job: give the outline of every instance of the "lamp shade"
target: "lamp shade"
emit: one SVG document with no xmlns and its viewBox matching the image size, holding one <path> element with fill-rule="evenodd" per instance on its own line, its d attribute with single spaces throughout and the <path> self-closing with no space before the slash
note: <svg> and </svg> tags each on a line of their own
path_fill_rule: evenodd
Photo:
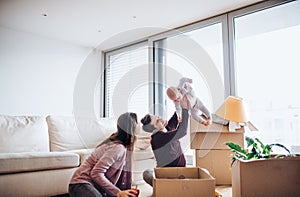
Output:
<svg viewBox="0 0 300 197">
<path fill-rule="evenodd" d="M 247 120 L 244 103 L 243 104 L 243 99 L 240 97 L 229 96 L 225 101 L 219 108 L 215 113 L 215 114 L 224 119 L 227 120 L 235 122 L 247 122 Z"/>
</svg>

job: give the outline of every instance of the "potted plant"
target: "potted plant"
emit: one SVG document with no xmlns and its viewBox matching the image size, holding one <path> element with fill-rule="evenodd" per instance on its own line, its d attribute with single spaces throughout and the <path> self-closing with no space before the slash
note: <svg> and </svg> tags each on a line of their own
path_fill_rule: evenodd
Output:
<svg viewBox="0 0 300 197">
<path fill-rule="evenodd" d="M 286 147 L 281 144 L 264 144 L 257 138 L 246 137 L 247 148 L 245 149 L 236 144 L 229 142 L 224 143 L 233 151 L 232 158 L 232 167 L 231 171 L 232 175 L 232 191 L 233 197 L 248 196 L 262 197 L 269 196 L 299 196 L 300 180 L 300 157 L 290 154 L 290 151 Z M 272 155 L 272 148 L 276 146 L 285 150 L 287 154 Z"/>
</svg>

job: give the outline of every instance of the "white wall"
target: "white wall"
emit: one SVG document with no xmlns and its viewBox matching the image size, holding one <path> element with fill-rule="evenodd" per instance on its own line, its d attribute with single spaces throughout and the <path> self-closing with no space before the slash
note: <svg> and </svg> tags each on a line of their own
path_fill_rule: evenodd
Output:
<svg viewBox="0 0 300 197">
<path fill-rule="evenodd" d="M 49 114 L 66 115 L 72 115 L 73 111 L 73 93 L 77 78 L 79 72 L 82 64 L 89 53 L 91 49 L 73 45 L 68 43 L 53 40 L 27 33 L 14 31 L 6 28 L 0 27 L 0 114 L 17 115 L 45 115 Z M 94 65 L 92 69 L 97 68 Z M 91 74 L 95 71 L 89 71 Z"/>
<path fill-rule="evenodd" d="M 88 55 L 85 59 L 79 71 L 77 76 L 76 81 L 74 88 L 73 99 L 73 112 L 75 116 L 100 117 L 100 104 L 101 94 L 100 89 L 102 84 L 101 83 L 103 79 L 103 72 L 101 72 L 101 51 L 94 48 Z"/>
</svg>

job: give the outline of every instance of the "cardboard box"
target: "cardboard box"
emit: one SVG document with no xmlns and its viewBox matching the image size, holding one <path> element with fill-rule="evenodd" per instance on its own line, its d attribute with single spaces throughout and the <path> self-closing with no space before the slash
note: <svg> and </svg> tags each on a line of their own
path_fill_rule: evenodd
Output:
<svg viewBox="0 0 300 197">
<path fill-rule="evenodd" d="M 232 191 L 233 197 L 247 197 L 253 196 L 257 197 L 276 196 L 299 196 L 300 188 L 300 157 L 275 158 L 262 160 L 248 161 L 243 162 L 237 161 L 233 164 L 232 169 Z"/>
<path fill-rule="evenodd" d="M 240 145 L 240 146 L 244 147 L 244 129 L 243 127 L 240 129 L 234 132 L 229 132 L 228 130 L 228 126 L 226 126 L 219 124 L 213 123 L 209 126 L 205 126 L 199 123 L 192 119 L 191 120 L 191 132 L 190 137 L 191 145 L 191 149 L 229 149 L 229 147 L 224 143 L 227 142 L 232 142 Z"/>
<path fill-rule="evenodd" d="M 155 174 L 155 178 L 153 180 L 153 197 L 165 197 L 167 196 L 178 197 L 186 196 L 191 197 L 213 197 L 215 193 L 215 179 L 211 176 L 207 170 L 195 167 L 166 167 L 164 168 L 155 168 L 154 170 Z"/>
<path fill-rule="evenodd" d="M 232 159 L 230 150 L 196 150 L 196 166 L 199 167 L 207 169 L 210 173 L 215 179 L 216 186 L 217 185 L 231 185 L 232 181 L 231 180 L 231 165 Z"/>
<path fill-rule="evenodd" d="M 219 150 L 226 149 L 231 149 L 224 143 L 227 142 L 232 142 L 238 144 L 242 147 L 244 147 L 244 133 L 238 133 L 226 132 L 228 133 L 222 132 L 198 132 L 194 134 L 196 135 L 191 134 L 191 149 L 204 149 L 208 150 L 213 149 L 221 149 Z"/>
</svg>

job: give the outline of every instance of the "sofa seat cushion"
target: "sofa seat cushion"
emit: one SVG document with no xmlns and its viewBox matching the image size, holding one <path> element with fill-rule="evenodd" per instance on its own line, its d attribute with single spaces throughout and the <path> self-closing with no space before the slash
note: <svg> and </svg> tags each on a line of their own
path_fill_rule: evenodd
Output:
<svg viewBox="0 0 300 197">
<path fill-rule="evenodd" d="M 27 152 L 23 153 L 0 153 L 0 174 L 14 173 L 21 172 L 33 171 L 46 170 L 66 168 L 76 167 L 79 166 L 80 159 L 78 154 L 74 153 L 66 152 Z"/>
<path fill-rule="evenodd" d="M 0 153 L 9 153 L 32 152 L 45 152 L 49 151 L 49 139 L 48 128 L 47 123 L 45 117 L 41 116 L 12 116 L 0 115 Z"/>
</svg>

